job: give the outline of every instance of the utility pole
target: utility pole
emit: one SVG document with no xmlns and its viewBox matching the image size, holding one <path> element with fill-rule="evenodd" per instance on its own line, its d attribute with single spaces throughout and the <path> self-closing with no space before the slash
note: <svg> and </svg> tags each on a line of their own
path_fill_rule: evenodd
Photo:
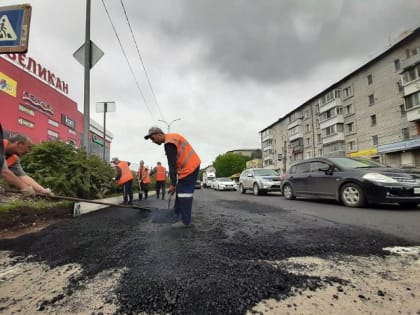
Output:
<svg viewBox="0 0 420 315">
<path fill-rule="evenodd" d="M 170 126 L 175 122 L 179 120 L 181 120 L 181 118 L 176 118 L 178 119 L 175 119 L 170 122 L 169 123 L 164 120 L 157 120 L 166 124 L 168 129 L 168 134 L 170 131 Z"/>
<path fill-rule="evenodd" d="M 84 125 L 83 142 L 83 146 L 87 153 L 89 153 L 89 140 L 90 118 L 90 80 L 91 58 L 90 31 L 90 26 L 91 4 L 91 0 L 86 0 L 86 26 L 85 30 L 84 65 Z"/>
</svg>

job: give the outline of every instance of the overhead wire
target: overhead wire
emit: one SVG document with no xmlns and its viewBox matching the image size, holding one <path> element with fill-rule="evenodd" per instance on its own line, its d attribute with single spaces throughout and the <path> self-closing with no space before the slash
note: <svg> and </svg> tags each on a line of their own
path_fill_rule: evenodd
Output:
<svg viewBox="0 0 420 315">
<path fill-rule="evenodd" d="M 143 92 L 135 75 L 132 67 L 130 63 L 127 55 L 121 42 L 120 38 L 110 15 L 107 8 L 105 3 L 104 0 L 102 0 L 102 3 L 112 27 L 118 41 L 121 49 L 126 60 L 131 73 L 134 79 L 137 88 L 141 95 L 146 107 L 150 114 L 153 120 L 155 120 L 154 116 L 147 102 Z"/>
<path fill-rule="evenodd" d="M 123 0 L 120 0 L 120 2 L 124 12 L 126 20 L 130 30 L 132 38 L 136 48 L 138 56 L 142 65 L 148 84 L 152 94 L 158 110 L 162 118 L 163 119 L 164 119 L 163 115 L 153 88 L 147 71 L 141 55 L 139 47 L 135 38 L 133 30 L 127 14 Z"/>
</svg>

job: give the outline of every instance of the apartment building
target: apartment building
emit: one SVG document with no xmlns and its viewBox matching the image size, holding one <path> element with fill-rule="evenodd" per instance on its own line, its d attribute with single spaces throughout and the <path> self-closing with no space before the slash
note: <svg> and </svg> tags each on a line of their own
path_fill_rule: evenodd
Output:
<svg viewBox="0 0 420 315">
<path fill-rule="evenodd" d="M 317 156 L 336 157 L 344 156 L 369 158 L 394 167 L 420 167 L 420 26 L 411 32 L 404 34 L 397 43 L 373 59 L 316 95 L 280 119 L 260 131 L 262 153 L 264 167 L 284 171 L 294 162 Z"/>
</svg>

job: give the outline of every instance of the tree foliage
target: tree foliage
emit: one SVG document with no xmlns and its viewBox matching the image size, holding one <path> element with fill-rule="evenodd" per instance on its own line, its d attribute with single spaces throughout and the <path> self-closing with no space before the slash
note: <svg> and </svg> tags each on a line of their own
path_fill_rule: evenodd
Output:
<svg viewBox="0 0 420 315">
<path fill-rule="evenodd" d="M 112 179 L 115 175 L 114 170 L 105 162 L 94 155 L 88 155 L 85 151 L 79 150 L 68 144 L 58 141 L 56 142 L 44 142 L 38 145 L 33 146 L 32 152 L 24 156 L 21 160 L 22 165 L 26 173 L 42 185 L 49 188 L 58 195 L 90 199 L 95 198 L 101 198 L 117 189 Z"/>
<path fill-rule="evenodd" d="M 230 153 L 225 153 L 224 155 L 219 155 L 213 163 L 216 170 L 216 177 L 228 177 L 236 173 L 240 172 L 246 168 L 246 162 L 252 158 L 247 157 L 240 154 Z"/>
</svg>

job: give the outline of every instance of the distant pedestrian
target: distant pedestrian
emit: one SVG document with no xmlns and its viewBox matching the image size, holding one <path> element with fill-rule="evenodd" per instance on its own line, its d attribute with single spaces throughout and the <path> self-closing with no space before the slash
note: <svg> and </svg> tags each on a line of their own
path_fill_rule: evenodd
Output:
<svg viewBox="0 0 420 315">
<path fill-rule="evenodd" d="M 152 140 L 155 144 L 159 145 L 164 144 L 164 149 L 167 156 L 169 169 L 169 175 L 171 183 L 168 190 L 169 194 L 176 194 L 174 213 L 178 221 L 172 227 L 185 227 L 190 226 L 191 218 L 193 195 L 200 167 L 201 160 L 188 141 L 182 135 L 175 133 L 171 133 L 165 134 L 159 127 L 151 127 L 144 138 Z"/>
<path fill-rule="evenodd" d="M 140 159 L 139 166 L 137 173 L 136 172 L 139 188 L 139 200 L 141 200 L 143 199 L 144 187 L 144 183 L 142 182 L 142 178 L 144 170 L 145 170 L 144 161 Z"/>
<path fill-rule="evenodd" d="M 161 162 L 157 162 L 157 165 L 151 174 L 153 174 L 155 178 L 156 186 L 156 196 L 158 200 L 160 197 L 160 192 L 162 196 L 162 200 L 164 200 L 165 194 L 166 173 L 167 172 L 165 167 L 161 165 Z"/>
<path fill-rule="evenodd" d="M 123 200 L 124 204 L 132 205 L 133 199 L 133 190 L 132 185 L 133 179 L 133 175 L 130 169 L 129 168 L 130 162 L 125 161 L 121 161 L 118 157 L 114 157 L 111 162 L 116 166 L 117 174 L 115 178 L 113 179 L 117 180 L 118 185 L 122 186 L 123 190 Z"/>
</svg>

